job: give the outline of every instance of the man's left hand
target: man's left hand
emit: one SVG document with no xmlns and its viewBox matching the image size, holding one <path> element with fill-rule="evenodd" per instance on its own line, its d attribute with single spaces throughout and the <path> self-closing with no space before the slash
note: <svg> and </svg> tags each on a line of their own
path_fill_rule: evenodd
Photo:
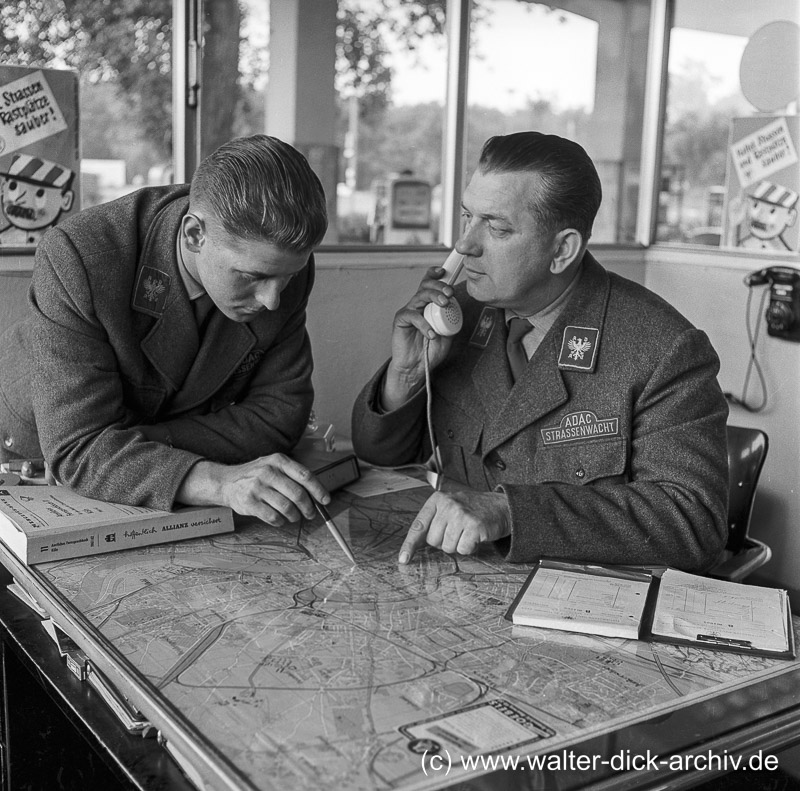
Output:
<svg viewBox="0 0 800 791">
<path fill-rule="evenodd" d="M 474 553 L 481 542 L 492 541 L 510 535 L 511 519 L 506 494 L 465 490 L 451 493 L 436 492 L 426 502 L 415 518 L 400 551 L 399 558 L 400 564 L 408 564 L 417 549 L 426 543 L 449 554 L 457 553 L 466 555 Z"/>
</svg>

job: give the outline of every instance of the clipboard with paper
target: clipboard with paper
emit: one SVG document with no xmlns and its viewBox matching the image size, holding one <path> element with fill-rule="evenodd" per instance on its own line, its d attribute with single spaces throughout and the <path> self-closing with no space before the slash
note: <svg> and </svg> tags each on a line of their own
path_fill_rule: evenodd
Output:
<svg viewBox="0 0 800 791">
<path fill-rule="evenodd" d="M 670 568 L 660 578 L 649 633 L 652 640 L 793 659 L 795 653 L 794 639 L 788 595 L 785 590 L 725 581 L 686 573 Z"/>
<path fill-rule="evenodd" d="M 667 568 L 638 568 L 577 563 L 543 558 L 536 565 L 506 613 L 506 618 L 516 625 L 537 627 L 631 639 L 688 645 L 703 648 L 793 659 L 795 650 L 790 603 L 786 590 L 728 582 Z"/>
</svg>

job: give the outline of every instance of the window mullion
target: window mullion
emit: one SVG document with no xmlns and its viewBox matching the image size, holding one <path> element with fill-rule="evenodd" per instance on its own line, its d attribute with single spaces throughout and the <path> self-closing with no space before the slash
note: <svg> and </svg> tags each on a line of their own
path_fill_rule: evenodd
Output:
<svg viewBox="0 0 800 791">
<path fill-rule="evenodd" d="M 446 19 L 448 39 L 448 66 L 442 165 L 442 205 L 439 238 L 444 245 L 452 247 L 460 233 L 460 209 L 465 169 L 467 90 L 471 0 L 447 0 Z"/>
</svg>

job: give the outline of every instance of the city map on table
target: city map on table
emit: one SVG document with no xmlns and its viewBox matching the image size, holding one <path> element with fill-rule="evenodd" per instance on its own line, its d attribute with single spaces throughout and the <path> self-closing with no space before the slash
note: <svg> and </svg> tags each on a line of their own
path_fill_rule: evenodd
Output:
<svg viewBox="0 0 800 791">
<path fill-rule="evenodd" d="M 785 671 L 794 662 L 514 626 L 502 617 L 531 567 L 506 564 L 490 549 L 474 557 L 451 557 L 431 548 L 419 551 L 409 566 L 398 566 L 396 556 L 409 524 L 430 490 L 411 490 L 383 498 L 340 497 L 330 511 L 360 563 L 352 567 L 320 521 L 283 529 L 243 522 L 235 534 L 41 565 L 35 570 L 88 619 L 127 664 L 151 683 L 213 747 L 232 789 L 434 789 L 468 777 L 457 765 L 444 776 L 425 769 L 432 756 L 550 753 L 600 733 L 738 686 Z"/>
</svg>

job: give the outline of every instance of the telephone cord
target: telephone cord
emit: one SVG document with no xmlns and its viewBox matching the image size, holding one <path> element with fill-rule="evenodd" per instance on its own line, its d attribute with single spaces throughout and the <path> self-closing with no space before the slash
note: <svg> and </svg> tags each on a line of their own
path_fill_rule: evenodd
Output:
<svg viewBox="0 0 800 791">
<path fill-rule="evenodd" d="M 432 460 L 434 468 L 435 482 L 432 484 L 437 491 L 440 489 L 442 480 L 442 467 L 438 445 L 436 444 L 433 426 L 432 411 L 432 397 L 431 374 L 429 352 L 430 340 L 426 337 L 423 342 L 425 382 L 426 394 L 426 417 L 429 440 L 432 448 Z"/>
<path fill-rule="evenodd" d="M 724 393 L 727 400 L 751 413 L 756 413 L 762 411 L 768 403 L 768 392 L 765 377 L 756 356 L 756 346 L 760 331 L 760 323 L 757 318 L 762 315 L 769 290 L 765 289 L 762 295 L 758 309 L 755 332 L 751 325 L 753 286 L 749 286 L 745 315 L 745 321 L 750 351 L 750 356 L 744 379 L 741 399 L 728 392 Z M 753 368 L 756 371 L 762 391 L 762 399 L 760 404 L 754 406 L 747 403 L 747 393 Z"/>
</svg>

